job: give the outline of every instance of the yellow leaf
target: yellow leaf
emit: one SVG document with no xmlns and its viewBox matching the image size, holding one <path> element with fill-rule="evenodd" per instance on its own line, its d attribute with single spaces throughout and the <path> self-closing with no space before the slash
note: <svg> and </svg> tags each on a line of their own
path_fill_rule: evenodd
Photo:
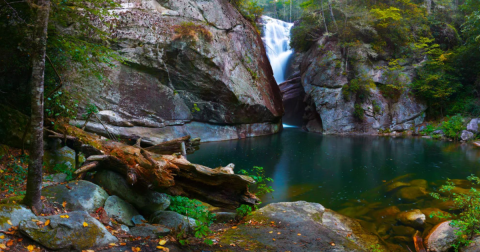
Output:
<svg viewBox="0 0 480 252">
<path fill-rule="evenodd" d="M 7 223 L 12 226 L 13 226 L 12 222 L 10 221 L 12 220 L 7 220 Z"/>
<path fill-rule="evenodd" d="M 159 243 L 159 245 L 163 245 L 162 246 L 166 244 L 167 241 L 165 240 L 160 240 Z"/>
<path fill-rule="evenodd" d="M 140 252 L 141 250 L 141 248 L 137 247 L 132 247 L 132 251 L 135 252 Z"/>
<path fill-rule="evenodd" d="M 7 248 L 5 244 L 1 243 L 0 244 L 0 249 L 6 249 Z"/>
<path fill-rule="evenodd" d="M 238 226 L 233 226 L 232 229 L 236 229 L 237 227 Z"/>
<path fill-rule="evenodd" d="M 277 239 L 273 238 L 271 239 L 274 241 Z"/>
<path fill-rule="evenodd" d="M 69 216 L 70 215 L 61 215 L 60 218 L 67 218 L 68 220 Z"/>
<path fill-rule="evenodd" d="M 272 231 L 268 232 L 271 234 L 274 232 Z"/>
<path fill-rule="evenodd" d="M 157 246 L 157 249 L 164 251 L 169 252 L 169 249 L 165 247 L 161 246 Z"/>
<path fill-rule="evenodd" d="M 33 222 L 39 222 L 39 220 L 35 219 L 30 220 Z"/>
<path fill-rule="evenodd" d="M 65 200 L 62 204 L 63 208 L 65 208 L 67 203 Z"/>
<path fill-rule="evenodd" d="M 4 239 L 5 237 L 6 236 L 2 235 L 1 234 L 0 239 Z"/>
<path fill-rule="evenodd" d="M 46 220 L 45 225 L 46 226 L 48 226 L 50 224 L 50 220 Z"/>
<path fill-rule="evenodd" d="M 27 250 L 30 251 L 32 251 L 36 248 L 32 245 L 28 245 L 30 246 L 27 246 Z"/>
<path fill-rule="evenodd" d="M 84 227 L 88 227 L 88 223 L 84 222 L 83 221 L 83 225 Z"/>
<path fill-rule="evenodd" d="M 109 246 L 116 246 L 118 245 L 114 243 L 110 243 Z"/>
<path fill-rule="evenodd" d="M 296 234 L 299 236 L 301 236 L 301 233 Z"/>
</svg>

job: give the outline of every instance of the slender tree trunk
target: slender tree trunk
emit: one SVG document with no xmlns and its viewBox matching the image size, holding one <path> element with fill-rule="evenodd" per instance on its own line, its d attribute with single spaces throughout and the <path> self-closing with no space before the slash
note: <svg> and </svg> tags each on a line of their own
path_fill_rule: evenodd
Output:
<svg viewBox="0 0 480 252">
<path fill-rule="evenodd" d="M 331 2 L 330 0 L 327 0 L 331 16 L 336 28 L 336 29 L 338 33 L 339 28 L 338 30 L 338 26 L 337 24 L 334 16 L 332 7 Z"/>
<path fill-rule="evenodd" d="M 292 22 L 292 4 L 293 0 L 290 0 L 290 22 Z"/>
<path fill-rule="evenodd" d="M 30 153 L 30 158 L 28 171 L 26 195 L 24 202 L 27 206 L 31 207 L 34 213 L 38 214 L 42 210 L 41 195 L 42 177 L 43 153 L 43 133 L 44 111 L 44 83 L 45 61 L 47 38 L 47 32 L 50 4 L 50 0 L 38 0 L 37 5 L 37 16 L 35 24 L 35 28 L 32 46 L 32 71 L 31 86 L 32 90 L 31 107 L 31 125 L 32 141 Z"/>
<path fill-rule="evenodd" d="M 425 0 L 427 10 L 427 14 L 429 15 L 431 14 L 432 0 Z"/>
<path fill-rule="evenodd" d="M 327 35 L 328 34 L 328 30 L 326 21 L 323 7 L 323 0 L 321 0 L 321 7 L 322 15 L 326 31 Z"/>
</svg>

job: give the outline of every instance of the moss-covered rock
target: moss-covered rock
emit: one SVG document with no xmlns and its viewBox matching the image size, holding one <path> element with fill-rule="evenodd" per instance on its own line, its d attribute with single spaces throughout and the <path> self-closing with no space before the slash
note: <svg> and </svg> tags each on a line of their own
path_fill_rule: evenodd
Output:
<svg viewBox="0 0 480 252">
<path fill-rule="evenodd" d="M 58 149 L 52 150 L 46 150 L 44 154 L 44 161 L 46 165 L 47 169 L 51 170 L 57 165 L 66 165 L 65 169 L 75 169 L 75 151 L 67 146 Z"/>
<path fill-rule="evenodd" d="M 16 204 L 1 204 L 0 207 L 0 230 L 7 230 L 11 227 L 14 226 L 18 226 L 21 221 L 31 219 L 35 217 L 35 215 L 28 209 L 25 206 Z M 0 239 L 1 243 L 2 239 Z"/>
<path fill-rule="evenodd" d="M 194 230 L 196 226 L 196 222 L 195 219 L 187 217 L 172 211 L 159 211 L 155 213 L 150 217 L 150 222 L 154 224 L 158 224 L 169 228 L 173 230 L 176 230 L 181 229 L 189 232 Z"/>
<path fill-rule="evenodd" d="M 88 181 L 78 180 L 80 181 L 72 181 L 64 185 L 60 184 L 55 186 L 48 187 L 43 190 L 42 195 L 46 197 L 50 202 L 60 204 L 66 201 L 66 209 L 70 211 L 80 210 L 84 210 L 90 213 L 96 211 L 99 207 L 103 207 L 106 200 L 109 196 L 105 190 L 98 186 Z"/>
<path fill-rule="evenodd" d="M 135 225 L 132 220 L 133 217 L 139 215 L 138 211 L 131 205 L 123 200 L 117 196 L 110 196 L 106 200 L 104 208 L 106 212 L 109 217 L 114 219 L 120 223 L 130 226 L 134 226 Z"/>
<path fill-rule="evenodd" d="M 240 225 L 235 229 L 231 229 L 224 233 L 219 243 L 228 247 L 232 243 L 243 249 L 269 251 L 365 251 L 379 243 L 380 248 L 386 251 L 390 251 L 381 241 L 377 236 L 370 233 L 363 228 L 358 221 L 354 220 L 330 210 L 326 209 L 320 204 L 301 201 L 297 202 L 290 202 L 270 204 L 247 217 L 246 222 L 251 224 Z"/>
<path fill-rule="evenodd" d="M 171 231 L 171 230 L 167 228 L 160 225 L 154 225 L 143 223 L 145 224 L 140 224 L 135 226 L 135 227 L 130 228 L 130 233 L 135 237 L 155 237 L 164 236 L 168 235 Z"/>
<path fill-rule="evenodd" d="M 115 195 L 132 204 L 141 212 L 148 215 L 158 211 L 164 210 L 170 205 L 170 201 L 167 195 L 162 193 L 157 192 L 143 189 L 142 191 L 134 189 L 126 182 L 125 178 L 118 174 L 112 171 L 102 170 L 95 175 L 93 181 L 95 184 L 99 185 L 108 191 L 110 194 Z"/>
<path fill-rule="evenodd" d="M 19 230 L 28 237 L 49 249 L 56 250 L 60 249 L 81 250 L 100 246 L 104 246 L 119 241 L 115 237 L 111 235 L 105 227 L 97 220 L 84 211 L 78 211 L 60 215 L 44 217 L 36 217 L 36 219 L 45 223 L 45 221 L 50 220 L 50 224 L 48 226 L 40 225 L 33 221 L 29 220 L 22 221 L 19 226 Z"/>
</svg>

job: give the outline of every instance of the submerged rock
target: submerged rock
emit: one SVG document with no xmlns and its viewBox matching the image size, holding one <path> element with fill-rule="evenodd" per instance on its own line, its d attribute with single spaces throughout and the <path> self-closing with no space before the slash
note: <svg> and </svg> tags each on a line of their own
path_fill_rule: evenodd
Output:
<svg viewBox="0 0 480 252">
<path fill-rule="evenodd" d="M 404 187 L 398 190 L 395 194 L 399 199 L 409 202 L 415 202 L 424 197 L 428 195 L 428 193 L 425 188 L 417 186 L 413 186 L 409 187 Z"/>
<path fill-rule="evenodd" d="M 395 236 L 403 236 L 412 237 L 415 233 L 416 231 L 417 230 L 411 227 L 403 226 L 393 226 L 392 228 Z"/>
<path fill-rule="evenodd" d="M 446 216 L 446 218 L 450 218 L 453 216 L 449 213 L 441 210 L 442 209 L 434 208 L 425 208 L 427 209 L 422 209 L 421 212 L 425 214 L 426 218 L 426 222 L 433 225 L 436 225 L 446 220 L 445 218 L 441 218 L 438 216 Z"/>
<path fill-rule="evenodd" d="M 398 182 L 394 182 L 387 185 L 386 186 L 385 190 L 387 193 L 399 188 L 410 186 L 411 184 L 403 182 L 396 181 Z"/>
<path fill-rule="evenodd" d="M 48 220 L 50 220 L 50 224 L 48 226 L 40 225 L 33 221 L 29 220 L 22 221 L 19 226 L 19 230 L 28 237 L 49 249 L 56 250 L 62 249 L 79 250 L 108 245 L 110 243 L 114 243 L 118 241 L 117 238 L 110 234 L 106 228 L 97 220 L 84 211 L 76 211 L 65 214 L 45 217 L 36 217 L 36 219 L 44 223 Z"/>
<path fill-rule="evenodd" d="M 451 221 L 446 221 L 437 225 L 432 229 L 424 240 L 426 249 L 432 252 L 441 252 L 448 251 L 452 246 L 456 239 L 455 229 L 450 225 Z"/>
<path fill-rule="evenodd" d="M 114 219 L 120 223 L 124 224 L 128 226 L 133 226 L 135 225 L 132 219 L 134 216 L 138 216 L 139 214 L 137 210 L 131 205 L 120 198 L 116 196 L 110 196 L 106 200 L 104 208 L 106 212 L 109 217 Z"/>
<path fill-rule="evenodd" d="M 424 179 L 418 179 L 410 181 L 410 183 L 412 186 L 416 186 L 424 188 L 428 188 L 428 182 Z"/>
<path fill-rule="evenodd" d="M 72 181 L 66 184 L 61 184 L 53 186 L 46 188 L 42 191 L 42 195 L 46 197 L 51 203 L 55 203 L 60 205 L 64 202 L 67 203 L 65 208 L 70 211 L 80 210 L 84 210 L 91 213 L 96 211 L 99 207 L 103 207 L 106 200 L 109 197 L 106 191 L 99 186 L 87 181 L 80 180 L 78 181 Z"/>
<path fill-rule="evenodd" d="M 236 244 L 240 249 L 249 248 L 250 250 L 299 251 L 336 251 L 363 251 L 379 244 L 379 248 L 388 251 L 377 236 L 365 230 L 358 221 L 354 220 L 330 210 L 326 209 L 321 204 L 300 201 L 296 202 L 286 202 L 270 204 L 254 212 L 245 220 L 266 224 L 268 225 L 240 225 L 235 229 L 231 229 L 226 232 L 220 240 L 220 244 L 227 246 L 232 243 Z"/>
<path fill-rule="evenodd" d="M 145 214 L 151 214 L 157 211 L 165 210 L 170 204 L 170 200 L 166 194 L 160 193 L 153 191 L 144 189 L 140 192 L 131 187 L 126 181 L 124 177 L 112 171 L 104 170 L 97 172 L 93 178 L 93 182 L 101 186 L 111 194 L 115 195 L 130 203 L 136 207 L 139 211 Z"/>
<path fill-rule="evenodd" d="M 425 225 L 426 217 L 418 208 L 414 210 L 402 212 L 397 215 L 397 220 L 403 224 L 414 228 L 421 228 Z"/>
</svg>

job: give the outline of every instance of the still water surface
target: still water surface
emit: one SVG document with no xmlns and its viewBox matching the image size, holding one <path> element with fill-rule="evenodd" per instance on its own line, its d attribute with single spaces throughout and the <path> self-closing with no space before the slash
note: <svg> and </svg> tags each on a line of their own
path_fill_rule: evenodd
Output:
<svg viewBox="0 0 480 252">
<path fill-rule="evenodd" d="M 286 128 L 279 134 L 254 138 L 202 144 L 200 150 L 188 157 L 189 161 L 212 167 L 225 166 L 230 163 L 234 163 L 236 173 L 241 169 L 249 170 L 254 166 L 265 167 L 266 175 L 274 179 L 272 186 L 275 190 L 272 197 L 263 198 L 264 203 L 301 200 L 320 203 L 326 207 L 336 210 L 341 209 L 347 201 L 356 201 L 381 202 L 385 205 L 400 204 L 402 199 L 385 195 L 379 188 L 387 181 L 408 174 L 410 179 L 426 179 L 430 188 L 440 184 L 447 178 L 455 178 L 464 179 L 471 174 L 480 175 L 480 149 L 470 145 L 419 138 L 396 138 L 365 136 L 327 136 L 305 132 L 297 128 Z"/>
</svg>

